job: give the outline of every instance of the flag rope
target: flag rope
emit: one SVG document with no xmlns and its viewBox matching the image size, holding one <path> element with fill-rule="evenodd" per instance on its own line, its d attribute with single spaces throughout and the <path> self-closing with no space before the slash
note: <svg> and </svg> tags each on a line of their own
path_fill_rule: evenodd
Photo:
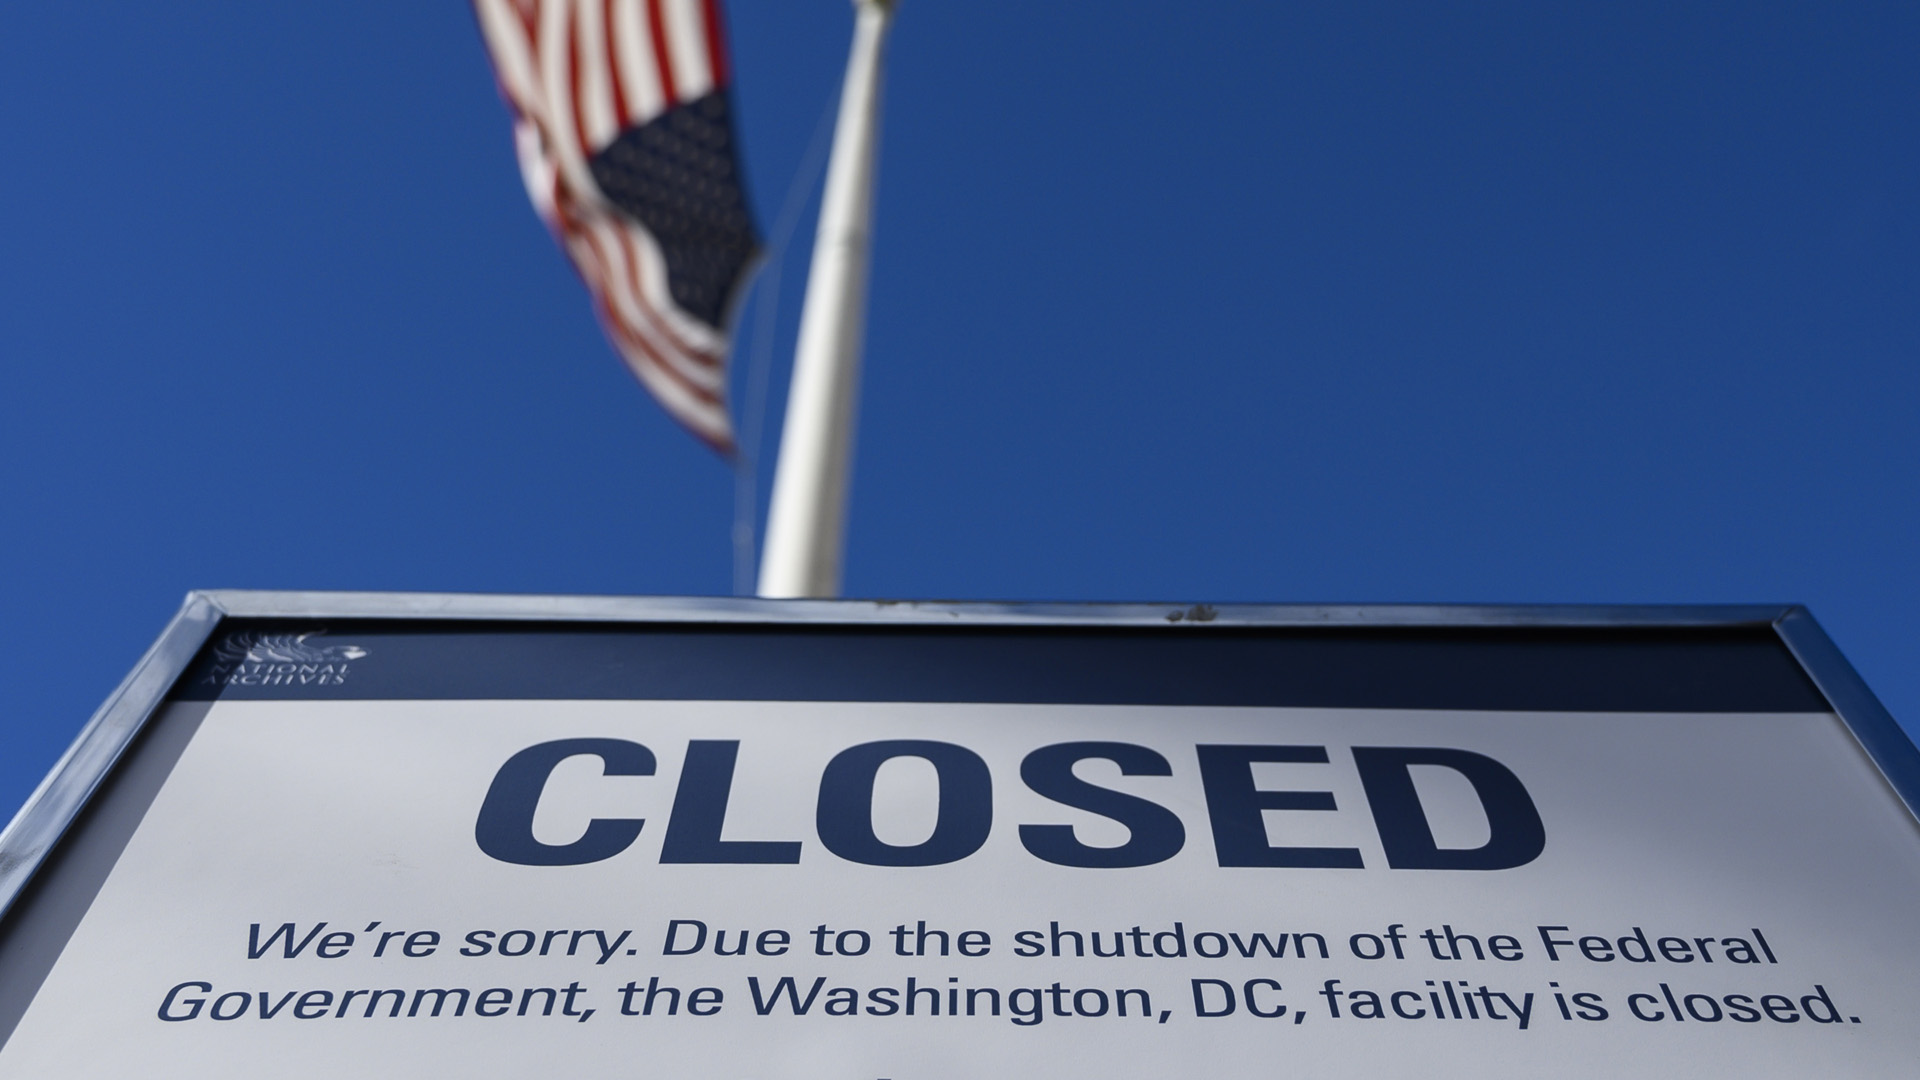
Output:
<svg viewBox="0 0 1920 1080">
<path fill-rule="evenodd" d="M 794 231 L 824 172 L 838 97 L 837 92 L 826 101 L 805 155 L 790 181 L 781 212 L 768 241 L 764 270 L 753 282 L 754 318 L 751 331 L 753 340 L 748 366 L 735 465 L 735 499 L 732 532 L 734 553 L 733 596 L 753 596 L 757 570 L 759 450 L 764 429 L 784 260 Z"/>
</svg>

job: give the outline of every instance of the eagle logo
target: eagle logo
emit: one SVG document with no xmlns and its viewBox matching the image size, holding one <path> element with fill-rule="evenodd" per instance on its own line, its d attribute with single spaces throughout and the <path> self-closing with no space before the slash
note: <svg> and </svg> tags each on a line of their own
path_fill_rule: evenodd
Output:
<svg viewBox="0 0 1920 1080">
<path fill-rule="evenodd" d="M 221 663 L 315 663 L 352 661 L 368 656 L 368 650 L 356 645 L 322 643 L 315 640 L 325 635 L 325 631 L 312 631 L 304 634 L 266 634 L 255 632 L 241 632 L 230 635 L 215 649 L 214 658 Z"/>
</svg>

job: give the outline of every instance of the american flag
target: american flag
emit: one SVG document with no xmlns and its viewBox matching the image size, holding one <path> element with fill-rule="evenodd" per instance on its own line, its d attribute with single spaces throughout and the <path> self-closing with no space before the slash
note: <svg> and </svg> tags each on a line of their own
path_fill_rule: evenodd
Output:
<svg viewBox="0 0 1920 1080">
<path fill-rule="evenodd" d="M 726 402 L 727 319 L 758 247 L 742 184 L 731 120 L 728 65 L 719 0 L 472 0 L 503 95 L 513 113 L 516 148 L 530 198 L 583 279 L 607 334 L 631 370 L 674 418 L 722 453 L 732 453 L 733 440 Z"/>
</svg>

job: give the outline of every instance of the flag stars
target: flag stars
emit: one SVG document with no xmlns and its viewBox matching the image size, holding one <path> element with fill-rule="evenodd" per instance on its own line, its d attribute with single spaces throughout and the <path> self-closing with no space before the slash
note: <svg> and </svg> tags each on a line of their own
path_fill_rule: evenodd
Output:
<svg viewBox="0 0 1920 1080">
<path fill-rule="evenodd" d="M 668 266 L 669 290 L 678 304 L 710 325 L 718 326 L 738 280 L 757 244 L 739 183 L 724 91 L 678 106 L 644 125 L 625 131 L 590 161 L 594 177 L 606 199 L 646 227 L 658 242 Z"/>
</svg>

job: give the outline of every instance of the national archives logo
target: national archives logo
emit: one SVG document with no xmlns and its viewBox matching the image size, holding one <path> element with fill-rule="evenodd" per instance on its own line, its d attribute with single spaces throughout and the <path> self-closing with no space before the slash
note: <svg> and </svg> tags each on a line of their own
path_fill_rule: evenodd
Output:
<svg viewBox="0 0 1920 1080">
<path fill-rule="evenodd" d="M 214 649 L 211 666 L 200 682 L 204 685 L 244 686 L 339 686 L 345 683 L 351 663 L 370 655 L 365 647 L 321 641 L 326 631 L 315 631 L 299 634 L 269 634 L 247 631 L 232 633 Z"/>
</svg>

